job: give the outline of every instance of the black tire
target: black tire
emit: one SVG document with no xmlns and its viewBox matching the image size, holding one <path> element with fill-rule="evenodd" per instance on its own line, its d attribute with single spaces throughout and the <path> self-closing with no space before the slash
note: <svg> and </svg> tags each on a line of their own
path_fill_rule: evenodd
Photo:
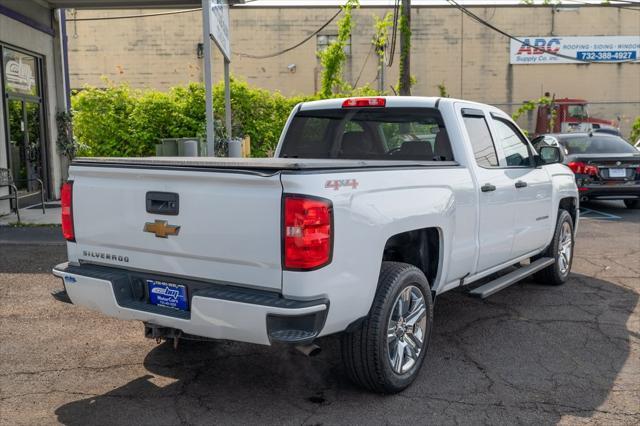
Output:
<svg viewBox="0 0 640 426">
<path fill-rule="evenodd" d="M 343 333 L 341 342 L 343 363 L 350 379 L 355 383 L 371 391 L 381 393 L 396 393 L 402 391 L 414 381 L 419 372 L 429 345 L 433 320 L 433 305 L 428 281 L 422 271 L 412 265 L 396 262 L 383 262 L 379 278 L 377 291 L 369 315 L 357 329 Z M 421 294 L 424 302 L 424 314 L 419 317 L 425 319 L 421 349 L 414 364 L 403 374 L 396 373 L 391 364 L 389 343 L 387 334 L 391 316 L 396 314 L 396 303 L 404 289 L 414 295 L 417 288 Z M 412 306 L 416 299 L 411 299 L 408 309 Z M 404 337 L 394 337 L 398 339 L 404 341 Z"/>
<path fill-rule="evenodd" d="M 555 263 L 535 274 L 534 277 L 539 283 L 549 285 L 562 285 L 567 281 L 571 268 L 573 258 L 575 242 L 573 220 L 570 214 L 565 210 L 559 210 L 557 222 L 553 239 L 548 248 L 540 255 L 535 258 L 546 257 L 551 257 L 557 260 Z M 564 273 L 561 268 L 559 244 L 563 227 L 566 222 L 570 228 L 571 242 L 571 249 L 568 261 L 568 267 Z"/>
<path fill-rule="evenodd" d="M 630 209 L 639 209 L 640 207 L 640 200 L 623 200 L 626 207 Z"/>
</svg>

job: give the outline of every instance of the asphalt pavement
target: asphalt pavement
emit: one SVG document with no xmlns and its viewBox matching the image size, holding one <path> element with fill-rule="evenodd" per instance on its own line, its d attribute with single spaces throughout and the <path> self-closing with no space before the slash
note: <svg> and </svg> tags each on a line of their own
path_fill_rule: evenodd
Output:
<svg viewBox="0 0 640 426">
<path fill-rule="evenodd" d="M 592 203 L 579 228 L 571 280 L 561 287 L 547 287 L 527 280 L 482 301 L 468 297 L 464 291 L 454 291 L 437 298 L 434 334 L 422 372 L 414 385 L 399 395 L 381 396 L 362 391 L 347 380 L 340 363 L 339 338 L 320 338 L 321 354 L 309 359 L 286 347 L 265 347 L 227 342 L 181 342 L 178 347 L 145 339 L 141 323 L 114 320 L 80 307 L 56 302 L 49 295 L 62 284 L 49 273 L 52 266 L 65 260 L 65 249 L 56 228 L 0 228 L 0 425 L 66 424 L 70 425 L 109 424 L 189 425 L 194 424 L 368 424 L 640 424 L 640 211 L 627 210 L 619 203 Z"/>
</svg>

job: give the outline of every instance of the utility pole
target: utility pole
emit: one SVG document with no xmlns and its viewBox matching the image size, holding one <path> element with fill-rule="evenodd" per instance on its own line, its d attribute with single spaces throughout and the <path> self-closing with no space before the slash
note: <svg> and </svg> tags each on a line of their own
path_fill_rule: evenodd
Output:
<svg viewBox="0 0 640 426">
<path fill-rule="evenodd" d="M 214 131 L 213 106 L 212 63 L 211 41 L 210 24 L 210 0 L 202 0 L 203 22 L 203 36 L 204 58 L 204 75 L 203 77 L 205 85 L 206 124 L 207 155 L 211 157 L 215 156 Z"/>
<path fill-rule="evenodd" d="M 410 70 L 411 42 L 411 0 L 402 0 L 401 7 L 400 26 L 399 24 L 400 36 L 400 47 L 399 76 L 399 94 L 402 96 L 411 96 L 411 74 Z"/>
</svg>

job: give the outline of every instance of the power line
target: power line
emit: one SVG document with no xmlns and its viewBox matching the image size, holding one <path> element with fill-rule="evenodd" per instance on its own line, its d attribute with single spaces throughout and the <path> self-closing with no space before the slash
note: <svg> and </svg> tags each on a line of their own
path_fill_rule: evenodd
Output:
<svg viewBox="0 0 640 426">
<path fill-rule="evenodd" d="M 357 87 L 357 85 L 363 73 L 367 63 L 373 51 L 374 44 L 372 42 L 368 53 L 366 57 L 362 67 L 354 84 L 353 87 Z"/>
<path fill-rule="evenodd" d="M 67 19 L 68 22 L 93 21 L 112 20 L 124 19 L 141 18 L 161 16 L 174 15 L 179 14 L 190 13 L 203 10 L 200 8 L 195 8 L 193 9 L 189 9 L 174 11 L 153 13 L 147 14 L 128 15 L 110 16 L 100 17 L 78 18 Z"/>
<path fill-rule="evenodd" d="M 578 58 L 562 54 L 536 46 L 534 46 L 512 35 L 484 20 L 470 11 L 466 8 L 462 6 L 454 0 L 446 0 L 472 19 L 477 22 L 510 39 L 520 43 L 524 46 L 527 46 L 543 52 L 550 55 L 583 63 L 596 63 L 595 61 L 591 61 L 579 59 Z M 618 61 L 615 63 L 630 63 L 635 61 Z"/>
<path fill-rule="evenodd" d="M 389 50 L 390 52 L 389 57 L 387 63 L 387 67 L 391 67 L 393 63 L 394 59 L 397 33 L 399 16 L 400 0 L 395 0 L 393 12 L 393 18 L 392 35 L 391 46 Z"/>
<path fill-rule="evenodd" d="M 89 21 L 110 20 L 141 18 L 154 17 L 161 16 L 174 15 L 194 12 L 198 11 L 202 11 L 202 8 L 195 8 L 191 9 L 177 10 L 172 11 L 152 13 L 145 14 L 112 16 L 100 17 L 78 18 L 67 19 L 66 21 L 71 22 Z M 258 0 L 245 0 L 244 3 L 245 4 L 253 2 Z"/>
<path fill-rule="evenodd" d="M 237 56 L 244 57 L 252 59 L 265 59 L 274 57 L 279 56 L 290 51 L 295 49 L 308 41 L 319 33 L 331 23 L 342 11 L 340 8 L 333 16 L 320 27 L 307 37 L 301 41 L 292 46 L 287 48 L 270 54 L 262 55 L 255 55 L 239 52 L 233 52 L 233 54 Z"/>
</svg>

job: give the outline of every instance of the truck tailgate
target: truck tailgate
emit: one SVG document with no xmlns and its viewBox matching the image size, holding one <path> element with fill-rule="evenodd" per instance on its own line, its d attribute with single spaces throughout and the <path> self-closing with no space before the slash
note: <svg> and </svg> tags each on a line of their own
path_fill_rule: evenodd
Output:
<svg viewBox="0 0 640 426">
<path fill-rule="evenodd" d="M 77 166 L 70 169 L 70 178 L 73 182 L 73 210 L 76 244 L 69 244 L 70 262 L 87 262 L 143 271 L 147 271 L 265 289 L 281 290 L 281 261 L 280 242 L 281 198 L 282 190 L 279 173 L 264 174 L 231 170 L 148 169 L 144 168 Z M 177 193 L 179 200 L 178 215 L 147 213 L 147 192 Z M 167 221 L 166 225 L 180 226 L 177 235 L 159 236 L 152 232 L 144 232 L 145 224 L 157 221 Z"/>
</svg>

